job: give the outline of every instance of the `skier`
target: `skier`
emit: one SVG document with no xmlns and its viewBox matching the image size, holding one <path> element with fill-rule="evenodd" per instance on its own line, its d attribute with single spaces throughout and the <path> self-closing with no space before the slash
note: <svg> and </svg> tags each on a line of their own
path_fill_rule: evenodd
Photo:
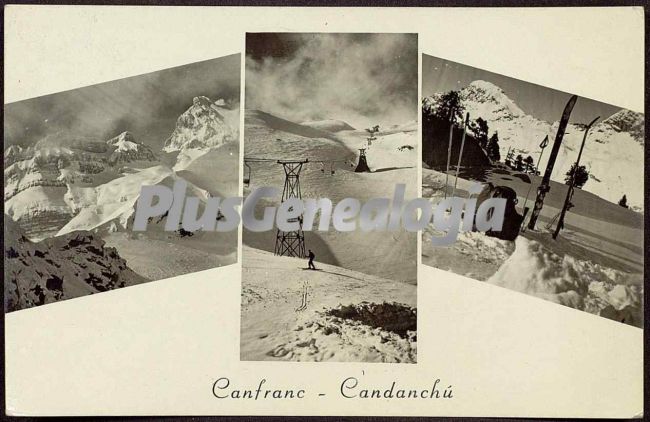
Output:
<svg viewBox="0 0 650 422">
<path fill-rule="evenodd" d="M 309 258 L 308 267 L 310 269 L 316 270 L 316 268 L 313 262 L 315 258 L 315 254 L 310 250 L 309 249 L 308 258 Z"/>
</svg>

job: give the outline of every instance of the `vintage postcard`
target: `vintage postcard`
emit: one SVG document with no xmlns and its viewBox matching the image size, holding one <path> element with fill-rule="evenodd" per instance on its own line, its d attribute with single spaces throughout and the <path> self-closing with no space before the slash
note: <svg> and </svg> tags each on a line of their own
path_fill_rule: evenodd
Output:
<svg viewBox="0 0 650 422">
<path fill-rule="evenodd" d="M 383 1 L 383 7 L 271 7 L 6 5 L 4 9 L 4 385 L 5 413 L 12 416 L 338 416 L 580 418 L 638 418 L 644 415 L 645 176 L 645 10 L 641 7 L 398 7 Z"/>
</svg>

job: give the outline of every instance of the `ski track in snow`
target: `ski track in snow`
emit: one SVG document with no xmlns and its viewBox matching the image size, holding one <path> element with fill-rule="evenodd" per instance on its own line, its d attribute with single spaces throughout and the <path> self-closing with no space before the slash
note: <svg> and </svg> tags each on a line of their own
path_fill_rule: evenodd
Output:
<svg viewBox="0 0 650 422">
<path fill-rule="evenodd" d="M 377 303 L 394 302 L 416 307 L 415 285 L 388 280 L 317 262 L 319 271 L 305 270 L 306 260 L 275 256 L 271 253 L 243 246 L 245 259 L 242 282 L 241 353 L 242 360 L 340 361 L 389 362 L 412 363 L 416 361 L 416 341 L 413 332 L 409 338 L 402 338 L 394 333 L 357 322 L 327 315 L 323 311 L 344 304 L 356 304 L 364 301 Z"/>
</svg>

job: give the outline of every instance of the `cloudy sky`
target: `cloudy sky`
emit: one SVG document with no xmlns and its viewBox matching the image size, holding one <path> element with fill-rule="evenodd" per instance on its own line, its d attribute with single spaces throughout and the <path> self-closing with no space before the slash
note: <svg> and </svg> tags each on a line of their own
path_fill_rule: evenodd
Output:
<svg viewBox="0 0 650 422">
<path fill-rule="evenodd" d="M 173 130 L 178 116 L 191 106 L 194 96 L 204 95 L 213 100 L 224 99 L 237 108 L 240 94 L 240 54 L 219 58 L 159 71 L 9 104 L 4 106 L 4 147 L 14 144 L 28 146 L 48 135 L 58 133 L 71 134 L 106 140 L 126 130 L 131 131 L 137 139 L 159 149 Z"/>
<path fill-rule="evenodd" d="M 298 122 L 308 120 L 335 119 L 346 121 L 358 130 L 377 124 L 384 126 L 404 123 L 417 118 L 419 103 L 417 96 L 418 78 L 417 36 L 413 34 L 252 33 L 248 33 L 246 40 L 246 109 L 259 109 L 283 118 Z"/>
<path fill-rule="evenodd" d="M 427 55 L 423 55 L 422 68 L 422 96 L 429 96 L 435 93 L 461 89 L 476 80 L 484 80 L 498 86 L 525 112 L 539 119 L 552 123 L 560 119 L 563 110 L 571 94 L 559 91 L 513 78 Z M 587 123 L 599 115 L 602 121 L 622 108 L 580 97 L 579 98 L 571 114 L 571 123 Z"/>
</svg>

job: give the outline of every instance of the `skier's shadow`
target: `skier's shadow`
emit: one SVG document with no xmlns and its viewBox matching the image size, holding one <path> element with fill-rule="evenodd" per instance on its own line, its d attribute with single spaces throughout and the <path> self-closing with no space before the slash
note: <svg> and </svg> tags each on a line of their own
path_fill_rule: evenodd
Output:
<svg viewBox="0 0 650 422">
<path fill-rule="evenodd" d="M 309 268 L 302 268 L 303 270 L 312 271 L 316 271 L 340 276 L 357 280 L 361 281 L 365 281 L 364 279 L 348 275 L 340 273 L 330 271 L 326 271 L 322 269 L 318 269 L 314 270 Z"/>
<path fill-rule="evenodd" d="M 406 166 L 404 167 L 389 167 L 377 169 L 372 172 L 374 173 L 383 172 L 397 170 L 402 169 L 406 169 L 415 168 L 412 166 Z"/>
</svg>

